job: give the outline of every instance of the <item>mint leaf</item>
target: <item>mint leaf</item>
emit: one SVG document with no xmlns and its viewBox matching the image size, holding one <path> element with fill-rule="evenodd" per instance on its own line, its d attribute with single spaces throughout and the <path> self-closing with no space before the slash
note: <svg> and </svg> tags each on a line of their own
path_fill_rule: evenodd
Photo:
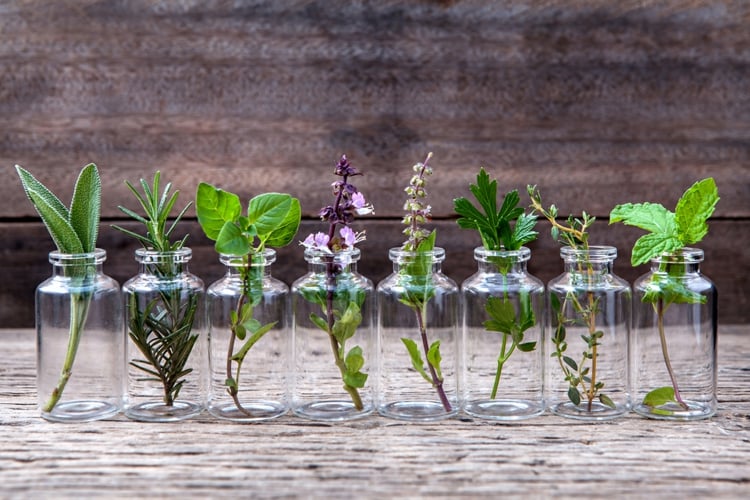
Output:
<svg viewBox="0 0 750 500">
<path fill-rule="evenodd" d="M 627 225 L 638 227 L 650 232 L 668 234 L 676 234 L 675 215 L 660 204 L 652 203 L 645 203 L 633 204 L 630 203 L 626 204 L 618 205 L 610 212 L 610 224 L 617 222 L 622 222 Z"/>
<path fill-rule="evenodd" d="M 653 389 L 644 397 L 643 404 L 652 408 L 660 406 L 670 402 L 676 402 L 674 387 L 669 386 Z"/>
<path fill-rule="evenodd" d="M 707 220 L 712 215 L 719 200 L 717 187 L 713 178 L 708 178 L 697 182 L 686 191 L 678 202 L 675 211 L 676 224 L 679 237 L 685 246 L 699 242 L 708 232 Z"/>
<path fill-rule="evenodd" d="M 631 256 L 631 262 L 633 266 L 643 264 L 656 257 L 662 254 L 676 251 L 683 247 L 682 241 L 675 234 L 653 233 L 649 233 L 639 238 L 634 245 Z"/>
</svg>

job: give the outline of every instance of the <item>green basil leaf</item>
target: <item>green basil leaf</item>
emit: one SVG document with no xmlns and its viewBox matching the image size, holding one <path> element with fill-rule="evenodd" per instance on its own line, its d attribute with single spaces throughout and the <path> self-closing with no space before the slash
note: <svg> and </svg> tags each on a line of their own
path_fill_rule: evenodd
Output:
<svg viewBox="0 0 750 500">
<path fill-rule="evenodd" d="M 289 194 L 275 193 L 264 193 L 251 199 L 249 203 L 247 215 L 249 223 L 254 225 L 260 238 L 264 239 L 276 229 L 285 219 L 292 206 L 292 198 Z"/>
<path fill-rule="evenodd" d="M 196 201 L 196 212 L 199 223 L 204 232 L 209 239 L 216 241 L 220 233 L 226 222 L 234 222 L 240 217 L 242 210 L 241 202 L 237 195 L 224 191 L 206 183 L 201 182 L 197 188 Z"/>
<path fill-rule="evenodd" d="M 225 222 L 216 239 L 215 247 L 217 252 L 225 254 L 236 255 L 240 256 L 249 254 L 251 247 L 250 243 L 239 227 L 233 222 Z"/>
<path fill-rule="evenodd" d="M 267 234 L 266 244 L 276 248 L 286 246 L 293 240 L 297 233 L 301 222 L 301 209 L 299 200 L 292 197 L 289 209 L 283 219 L 271 232 Z"/>
</svg>

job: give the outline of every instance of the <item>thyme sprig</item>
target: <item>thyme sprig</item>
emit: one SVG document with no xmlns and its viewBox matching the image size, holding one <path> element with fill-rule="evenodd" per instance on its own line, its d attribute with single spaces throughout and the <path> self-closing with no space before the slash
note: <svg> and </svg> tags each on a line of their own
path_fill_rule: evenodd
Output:
<svg viewBox="0 0 750 500">
<path fill-rule="evenodd" d="M 570 401 L 577 407 L 584 396 L 587 401 L 587 412 L 592 410 L 593 402 L 597 397 L 601 403 L 612 408 L 617 407 L 609 396 L 601 391 L 605 386 L 603 381 L 597 379 L 598 352 L 605 333 L 597 328 L 596 317 L 600 310 L 599 298 L 591 291 L 586 293 L 586 299 L 582 302 L 573 290 L 567 292 L 562 304 L 554 293 L 550 293 L 550 303 L 554 317 L 555 328 L 552 339 L 555 349 L 550 356 L 557 359 L 565 380 L 569 385 L 567 394 Z M 535 186 L 529 185 L 527 189 L 532 208 L 544 216 L 551 224 L 551 232 L 553 239 L 560 241 L 575 250 L 589 250 L 589 230 L 596 218 L 583 211 L 580 218 L 570 215 L 564 224 L 558 221 L 558 210 L 554 204 L 544 209 L 540 192 Z M 582 324 L 588 329 L 587 335 L 580 335 L 586 346 L 578 362 L 566 353 L 568 346 L 566 339 L 567 327 Z M 590 276 L 594 273 L 590 262 L 578 260 L 578 273 Z M 571 307 L 574 313 L 572 317 L 566 313 Z"/>
</svg>

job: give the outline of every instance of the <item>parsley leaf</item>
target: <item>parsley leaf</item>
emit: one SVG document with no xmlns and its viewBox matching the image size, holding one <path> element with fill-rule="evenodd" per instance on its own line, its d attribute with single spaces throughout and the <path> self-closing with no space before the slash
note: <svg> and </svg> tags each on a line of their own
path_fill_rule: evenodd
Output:
<svg viewBox="0 0 750 500">
<path fill-rule="evenodd" d="M 516 189 L 507 193 L 499 210 L 497 208 L 497 180 L 493 179 L 481 167 L 474 184 L 470 184 L 470 190 L 481 208 L 477 208 L 471 201 L 464 197 L 454 199 L 454 210 L 460 216 L 456 223 L 463 229 L 473 229 L 479 232 L 484 247 L 489 250 L 517 250 L 525 244 L 535 239 L 538 233 L 533 230 L 537 220 L 536 216 L 529 214 L 525 214 L 523 208 L 519 207 L 520 197 Z M 510 225 L 515 220 L 515 227 Z"/>
</svg>

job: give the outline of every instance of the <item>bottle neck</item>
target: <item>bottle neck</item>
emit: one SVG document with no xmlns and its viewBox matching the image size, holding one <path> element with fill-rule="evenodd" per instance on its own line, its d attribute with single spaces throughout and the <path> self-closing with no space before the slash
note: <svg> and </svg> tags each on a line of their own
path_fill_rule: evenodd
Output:
<svg viewBox="0 0 750 500">
<path fill-rule="evenodd" d="M 271 265 L 276 261 L 276 251 L 272 249 L 264 249 L 263 252 L 241 256 L 228 254 L 220 254 L 220 262 L 226 266 L 227 277 L 241 277 L 248 274 L 252 271 L 252 275 L 267 277 L 271 275 Z"/>
<path fill-rule="evenodd" d="M 421 252 L 406 251 L 401 248 L 391 248 L 389 251 L 389 257 L 393 264 L 394 273 L 400 273 L 410 275 L 421 275 L 439 273 L 441 272 L 442 262 L 445 257 L 445 252 L 443 248 L 436 247 L 429 251 Z"/>
<path fill-rule="evenodd" d="M 188 248 L 183 248 L 178 250 L 165 252 L 143 249 L 136 250 L 136 260 L 139 264 L 139 271 L 141 274 L 152 275 L 161 278 L 171 278 L 188 273 L 188 263 L 192 256 L 192 251 Z"/>
<path fill-rule="evenodd" d="M 52 273 L 53 277 L 62 278 L 78 278 L 91 277 L 97 274 L 101 274 L 103 262 L 106 260 L 106 250 L 96 248 L 94 252 L 77 254 L 68 254 L 55 251 L 49 253 L 49 261 L 52 265 Z"/>
<path fill-rule="evenodd" d="M 527 263 L 530 257 L 530 250 L 525 247 L 515 250 L 489 250 L 482 247 L 477 247 L 474 251 L 474 257 L 477 262 L 478 272 L 489 274 L 500 273 L 505 275 L 510 274 L 523 274 L 527 273 Z"/>
<path fill-rule="evenodd" d="M 564 261 L 565 272 L 571 275 L 574 282 L 579 282 L 583 284 L 588 284 L 597 283 L 609 277 L 612 273 L 614 261 L 617 255 L 616 248 L 608 246 L 593 246 L 586 249 L 574 249 L 570 247 L 563 247 L 561 250 L 561 256 Z"/>
<path fill-rule="evenodd" d="M 315 249 L 306 249 L 304 255 L 308 265 L 309 271 L 313 273 L 355 273 L 357 268 L 357 262 L 361 255 L 359 249 L 354 248 L 333 253 L 329 253 Z"/>
<path fill-rule="evenodd" d="M 651 260 L 651 269 L 652 273 L 667 274 L 674 276 L 678 276 L 688 274 L 696 274 L 700 272 L 700 264 L 704 259 L 704 252 L 699 249 L 686 247 L 675 252 L 664 254 L 656 258 Z"/>
</svg>

